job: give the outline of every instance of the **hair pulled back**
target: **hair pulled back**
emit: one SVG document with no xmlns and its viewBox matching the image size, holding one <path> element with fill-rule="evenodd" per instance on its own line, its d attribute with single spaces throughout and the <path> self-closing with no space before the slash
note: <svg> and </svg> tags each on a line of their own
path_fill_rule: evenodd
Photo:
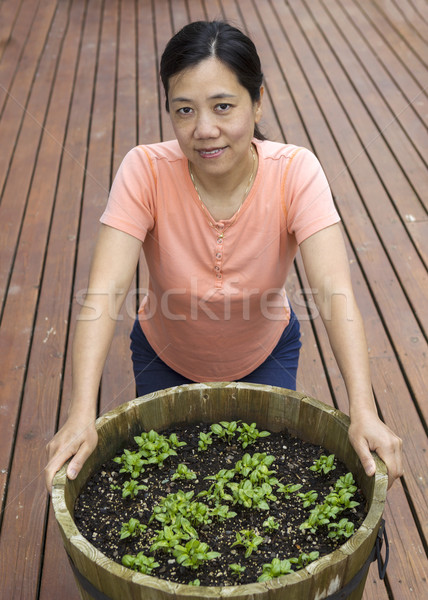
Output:
<svg viewBox="0 0 428 600">
<path fill-rule="evenodd" d="M 188 68 L 195 66 L 207 58 L 216 58 L 221 61 L 233 71 L 241 85 L 246 88 L 253 103 L 260 99 L 260 89 L 263 79 L 260 60 L 255 46 L 251 39 L 236 28 L 223 21 L 196 21 L 185 26 L 172 37 L 166 46 L 160 62 L 160 73 L 166 96 L 166 109 L 169 113 L 168 91 L 171 77 Z M 255 123 L 254 136 L 259 139 L 265 139 Z"/>
</svg>

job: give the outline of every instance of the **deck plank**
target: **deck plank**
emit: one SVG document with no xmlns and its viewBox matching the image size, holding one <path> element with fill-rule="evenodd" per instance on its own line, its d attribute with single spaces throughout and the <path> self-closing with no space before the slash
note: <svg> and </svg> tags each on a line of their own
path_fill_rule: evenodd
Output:
<svg viewBox="0 0 428 600">
<path fill-rule="evenodd" d="M 20 240 L 2 319 L 2 327 L 0 333 L 0 344 L 5 348 L 9 348 L 2 365 L 3 392 L 8 400 L 7 409 L 0 423 L 1 457 L 1 465 L 7 472 L 13 447 L 14 436 L 19 416 L 22 387 L 25 380 L 28 355 L 30 348 L 40 284 L 56 189 L 57 178 L 61 160 L 61 150 L 68 120 L 68 108 L 73 86 L 75 59 L 77 48 L 75 40 L 79 39 L 83 12 L 78 5 L 74 9 L 64 45 L 64 54 L 61 61 L 62 77 L 55 87 L 53 100 L 50 109 L 43 138 L 39 150 L 27 206 L 22 225 Z M 5 493 L 2 488 L 0 497 Z"/>
<path fill-rule="evenodd" d="M 134 3 L 121 2 L 118 6 L 118 25 L 116 86 L 112 172 L 112 176 L 116 173 L 123 158 L 129 149 L 137 144 L 137 86 L 136 41 L 135 30 L 137 21 Z M 135 306 L 135 297 L 130 293 L 131 303 L 127 300 L 121 313 L 115 332 L 111 347 L 102 378 L 100 409 L 103 412 L 135 397 L 135 386 L 129 349 L 129 335 L 135 315 L 135 307 L 131 305 L 133 298 Z M 135 282 L 131 287 L 135 289 Z"/>
<path fill-rule="evenodd" d="M 67 321 L 73 276 L 75 246 L 80 213 L 80 200 L 87 149 L 80 132 L 87 131 L 91 113 L 92 81 L 96 62 L 92 47 L 96 36 L 101 0 L 94 0 L 86 13 L 76 4 L 76 34 L 84 23 L 81 52 L 77 53 L 76 36 L 68 48 L 70 82 L 75 84 L 70 113 L 64 121 L 68 124 L 61 161 L 58 165 L 58 182 L 56 187 L 55 202 L 52 207 L 46 202 L 49 219 L 43 219 L 40 225 L 49 225 L 49 232 L 35 227 L 34 218 L 29 222 L 28 233 L 39 234 L 38 238 L 32 238 L 29 245 L 36 259 L 42 256 L 42 251 L 36 252 L 37 243 L 47 247 L 46 263 L 42 275 L 38 273 L 41 267 L 33 260 L 33 276 L 42 277 L 32 340 L 32 350 L 28 366 L 13 459 L 9 476 L 7 501 L 0 545 L 4 571 L 3 591 L 8 596 L 34 597 L 37 592 L 46 514 L 46 501 L 43 477 L 43 469 L 45 460 L 44 449 L 47 440 L 54 432 L 64 355 L 63 350 L 67 334 Z M 15 538 L 18 556 L 24 552 L 33 558 L 25 564 L 23 575 L 13 567 L 15 556 L 5 551 Z M 41 173 L 49 185 L 45 168 Z M 20 490 L 23 478 L 28 484 Z M 18 499 L 18 511 L 13 501 L 14 497 Z M 40 201 L 45 197 L 40 193 Z M 15 512 L 17 519 L 11 518 Z"/>
<path fill-rule="evenodd" d="M 428 227 L 427 164 L 428 4 L 423 0 L 135 0 L 26 0 L 22 2 L 0 2 L 0 293 L 1 401 L 0 440 L 0 491 L 2 499 L 0 550 L 0 588 L 8 598 L 77 600 L 78 594 L 43 485 L 44 444 L 65 420 L 71 391 L 70 355 L 74 328 L 85 288 L 98 225 L 113 177 L 124 155 L 134 145 L 174 138 L 158 79 L 158 58 L 171 34 L 192 19 L 228 18 L 248 31 L 260 52 L 265 76 L 265 98 L 262 128 L 270 139 L 303 145 L 315 151 L 325 169 L 342 219 L 353 281 L 367 330 L 374 395 L 383 420 L 403 437 L 405 474 L 389 493 L 385 512 L 391 552 L 386 581 L 379 581 L 376 564 L 370 568 L 363 600 L 409 600 L 424 596 L 427 576 L 427 415 L 427 303 Z M 300 319 L 303 345 L 298 376 L 299 389 L 347 412 L 346 389 L 310 295 L 300 255 L 288 279 L 289 298 Z M 136 308 L 148 281 L 143 257 L 102 379 L 99 410 L 103 412 L 134 395 L 128 336 Z"/>
<path fill-rule="evenodd" d="M 111 180 L 111 161 L 114 121 L 114 101 L 116 73 L 115 65 L 116 59 L 118 20 L 118 2 L 110 2 L 104 9 L 101 26 L 97 76 L 95 85 L 90 134 L 88 144 L 88 154 L 84 187 L 75 272 L 72 309 L 69 319 L 71 330 L 67 344 L 66 354 L 70 357 L 73 332 L 81 300 L 81 295 L 87 287 L 87 281 L 91 258 L 95 241 L 95 233 L 99 217 L 104 208 Z M 77 600 L 79 596 L 52 510 L 49 514 L 40 591 L 40 598 L 47 600 L 63 596 L 69 600 Z M 59 420 L 59 425 L 65 423 L 71 391 L 71 372 L 68 364 L 65 369 Z"/>
</svg>

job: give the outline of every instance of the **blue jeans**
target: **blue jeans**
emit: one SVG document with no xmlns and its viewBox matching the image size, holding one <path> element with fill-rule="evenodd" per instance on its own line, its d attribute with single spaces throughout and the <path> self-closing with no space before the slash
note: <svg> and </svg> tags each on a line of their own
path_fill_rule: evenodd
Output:
<svg viewBox="0 0 428 600">
<path fill-rule="evenodd" d="M 262 364 L 250 373 L 237 381 L 277 386 L 292 390 L 296 390 L 296 380 L 300 348 L 300 325 L 295 313 L 291 310 L 290 321 L 272 352 Z M 137 390 L 137 396 L 141 396 L 158 390 L 194 382 L 175 371 L 162 361 L 150 345 L 141 328 L 137 318 L 130 336 L 133 367 Z"/>
</svg>

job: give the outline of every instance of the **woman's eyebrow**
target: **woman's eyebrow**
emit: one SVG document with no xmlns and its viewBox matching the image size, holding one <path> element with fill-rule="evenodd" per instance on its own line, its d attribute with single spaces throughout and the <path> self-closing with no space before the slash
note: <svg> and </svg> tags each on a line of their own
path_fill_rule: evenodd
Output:
<svg viewBox="0 0 428 600">
<path fill-rule="evenodd" d="M 236 95 L 234 94 L 229 93 L 221 92 L 208 97 L 208 100 L 219 99 L 225 99 L 236 98 Z M 191 102 L 193 101 L 189 98 L 183 97 L 179 96 L 181 97 L 176 97 L 171 99 L 171 103 L 178 102 Z"/>
</svg>

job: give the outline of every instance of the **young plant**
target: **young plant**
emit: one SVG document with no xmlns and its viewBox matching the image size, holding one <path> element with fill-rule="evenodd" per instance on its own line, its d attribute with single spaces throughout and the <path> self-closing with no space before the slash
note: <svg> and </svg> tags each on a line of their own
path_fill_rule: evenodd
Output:
<svg viewBox="0 0 428 600">
<path fill-rule="evenodd" d="M 168 496 L 161 498 L 158 504 L 153 509 L 149 522 L 150 524 L 155 519 L 164 525 L 175 524 L 179 516 L 184 516 L 187 512 L 189 504 L 194 494 L 193 490 L 186 493 L 180 490 L 175 494 L 168 494 Z"/>
<path fill-rule="evenodd" d="M 241 504 L 247 508 L 257 508 L 261 510 L 269 510 L 269 505 L 267 500 L 274 501 L 276 500 L 276 496 L 272 492 L 272 486 L 267 483 L 263 483 L 259 486 L 253 484 L 248 478 L 238 483 L 236 482 L 232 482 L 227 485 L 232 492 L 234 504 Z"/>
<path fill-rule="evenodd" d="M 198 450 L 201 451 L 205 451 L 209 448 L 207 447 L 212 444 L 212 432 L 205 433 L 200 431 L 198 445 Z"/>
<path fill-rule="evenodd" d="M 140 572 L 144 574 L 150 575 L 155 568 L 159 567 L 159 563 L 155 561 L 154 557 L 146 557 L 142 551 L 136 555 L 124 555 L 122 559 L 122 564 L 126 567 Z"/>
<path fill-rule="evenodd" d="M 274 558 L 271 563 L 267 563 L 263 565 L 263 570 L 262 575 L 259 576 L 257 581 L 260 582 L 266 581 L 292 572 L 290 561 L 285 559 L 281 560 L 278 558 Z"/>
<path fill-rule="evenodd" d="M 327 525 L 330 521 L 330 515 L 325 513 L 330 511 L 328 505 L 322 504 L 318 504 L 311 510 L 308 519 L 302 523 L 298 528 L 302 530 L 309 529 L 310 533 L 315 533 L 318 528 L 323 525 Z"/>
<path fill-rule="evenodd" d="M 147 530 L 147 525 L 141 524 L 139 520 L 131 517 L 128 523 L 123 523 L 120 534 L 120 539 L 125 539 L 129 537 L 133 537 L 133 538 L 137 537 Z"/>
<path fill-rule="evenodd" d="M 343 476 L 342 476 L 336 481 L 335 486 L 335 491 L 339 492 L 341 489 L 345 489 L 350 493 L 352 494 L 356 492 L 357 488 L 354 484 L 355 484 L 354 478 L 352 474 L 350 472 Z"/>
<path fill-rule="evenodd" d="M 217 504 L 214 508 L 212 508 L 210 512 L 211 516 L 216 517 L 219 521 L 223 521 L 227 519 L 233 518 L 235 517 L 237 513 L 230 510 L 228 506 L 226 505 L 221 504 Z"/>
<path fill-rule="evenodd" d="M 296 570 L 298 570 L 305 567 L 312 562 L 319 558 L 319 551 L 313 551 L 308 554 L 306 553 L 302 553 L 296 558 L 294 557 L 289 559 L 289 562 L 296 565 Z"/>
<path fill-rule="evenodd" d="M 309 469 L 316 472 L 320 472 L 322 471 L 325 475 L 337 468 L 334 464 L 335 456 L 334 454 L 328 455 L 330 456 L 323 455 L 318 459 L 314 463 Z"/>
<path fill-rule="evenodd" d="M 222 469 L 219 471 L 214 475 L 210 475 L 205 477 L 204 479 L 207 480 L 212 480 L 218 483 L 226 483 L 235 477 L 235 470 L 231 469 L 227 470 L 228 469 Z"/>
<path fill-rule="evenodd" d="M 233 575 L 237 576 L 239 579 L 245 571 L 246 569 L 246 567 L 241 565 L 237 563 L 233 563 L 229 565 L 229 569 L 232 571 Z"/>
<path fill-rule="evenodd" d="M 347 538 L 351 537 L 354 533 L 354 524 L 347 519 L 343 518 L 338 522 L 329 523 L 328 527 L 330 531 L 329 532 L 328 537 L 332 539 L 337 539 L 343 537 Z"/>
<path fill-rule="evenodd" d="M 171 433 L 168 439 L 168 441 L 170 448 L 179 448 L 187 444 L 185 443 L 187 442 L 180 442 L 176 434 L 175 433 Z"/>
<path fill-rule="evenodd" d="M 270 467 L 275 460 L 275 457 L 271 455 L 267 455 L 266 453 L 256 453 L 253 455 L 246 453 L 235 465 L 235 472 L 245 478 L 249 477 L 251 473 L 259 467 L 263 466 L 267 468 Z"/>
<path fill-rule="evenodd" d="M 234 436 L 238 426 L 239 421 L 235 421 L 229 422 L 225 421 L 221 421 L 219 424 L 215 424 L 211 425 L 211 431 L 221 439 L 225 441 L 230 444 Z"/>
<path fill-rule="evenodd" d="M 293 493 L 294 493 L 300 489 L 301 489 L 302 485 L 300 484 L 285 484 L 279 483 L 278 482 L 276 491 L 284 496 L 285 499 L 289 499 Z"/>
<path fill-rule="evenodd" d="M 119 457 L 115 457 L 113 460 L 117 463 L 123 465 L 119 472 L 122 473 L 129 473 L 131 477 L 135 479 L 139 477 L 140 474 L 144 473 L 144 469 L 143 466 L 145 462 L 141 457 L 140 452 L 132 452 L 126 449 L 125 449 L 123 454 Z"/>
<path fill-rule="evenodd" d="M 236 533 L 236 540 L 231 547 L 239 545 L 245 547 L 245 558 L 247 558 L 251 555 L 253 551 L 257 551 L 259 545 L 263 543 L 264 539 L 260 536 L 253 530 L 247 530 L 243 529 Z"/>
<path fill-rule="evenodd" d="M 266 531 L 270 533 L 274 532 L 274 531 L 279 529 L 279 524 L 273 516 L 269 516 L 263 523 L 263 526 Z"/>
<path fill-rule="evenodd" d="M 196 479 L 196 473 L 187 467 L 184 463 L 180 463 L 177 467 L 176 471 L 175 472 L 171 477 L 171 481 L 178 479 L 182 479 L 189 480 Z"/>
<path fill-rule="evenodd" d="M 307 508 L 316 502 L 318 495 L 314 490 L 312 490 L 306 493 L 300 493 L 299 492 L 298 497 L 302 499 L 304 508 Z"/>
<path fill-rule="evenodd" d="M 124 482 L 122 489 L 122 498 L 126 498 L 129 497 L 133 499 L 137 496 L 139 491 L 148 489 L 146 485 L 140 484 L 134 479 Z"/>
<path fill-rule="evenodd" d="M 185 546 L 179 544 L 175 546 L 173 554 L 179 564 L 190 568 L 197 569 L 200 565 L 209 560 L 219 557 L 220 553 L 209 550 L 208 544 L 201 542 L 197 539 L 192 539 L 187 542 Z"/>
<path fill-rule="evenodd" d="M 156 464 L 161 468 L 165 460 L 170 456 L 178 454 L 175 449 L 186 444 L 184 442 L 180 442 L 174 433 L 167 438 L 153 430 L 148 432 L 144 432 L 139 436 L 134 437 L 135 442 L 139 445 L 139 453 L 145 460 L 146 464 Z"/>
<path fill-rule="evenodd" d="M 154 552 L 161 550 L 167 553 L 171 553 L 178 544 L 184 540 L 186 541 L 190 539 L 191 536 L 180 528 L 174 528 L 170 526 L 165 526 L 164 528 L 158 531 L 156 537 L 152 539 L 152 544 L 150 548 L 150 552 Z"/>
<path fill-rule="evenodd" d="M 242 423 L 238 429 L 239 434 L 238 441 L 242 443 L 243 450 L 249 445 L 255 442 L 259 438 L 270 436 L 270 432 L 264 431 L 259 432 L 256 426 L 256 422 L 249 425 L 246 423 Z"/>
</svg>

